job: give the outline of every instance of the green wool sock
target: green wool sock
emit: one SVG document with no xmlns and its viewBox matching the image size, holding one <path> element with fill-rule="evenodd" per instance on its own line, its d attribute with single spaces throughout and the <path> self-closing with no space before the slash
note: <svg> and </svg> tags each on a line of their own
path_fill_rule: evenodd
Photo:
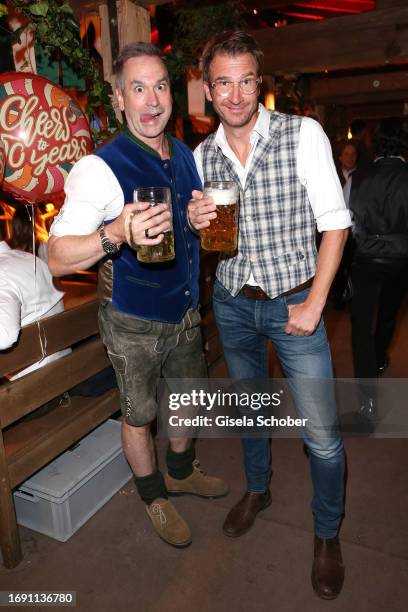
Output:
<svg viewBox="0 0 408 612">
<path fill-rule="evenodd" d="M 193 462 L 195 458 L 195 451 L 194 446 L 190 446 L 187 450 L 179 453 L 174 452 L 169 445 L 166 457 L 166 461 L 169 475 L 173 478 L 180 480 L 184 479 L 191 475 L 193 471 Z"/>
<path fill-rule="evenodd" d="M 134 478 L 139 495 L 146 504 L 150 505 L 155 499 L 160 498 L 168 499 L 167 491 L 162 473 L 158 469 L 153 473 L 143 477 L 134 476 Z"/>
</svg>

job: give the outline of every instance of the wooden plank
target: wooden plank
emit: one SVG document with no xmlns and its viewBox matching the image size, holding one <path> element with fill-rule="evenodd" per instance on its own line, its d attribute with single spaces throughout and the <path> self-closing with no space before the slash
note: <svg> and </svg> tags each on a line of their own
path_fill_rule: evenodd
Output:
<svg viewBox="0 0 408 612">
<path fill-rule="evenodd" d="M 350 16 L 341 17 L 310 23 L 289 26 L 280 28 L 260 30 L 251 32 L 258 41 L 265 54 L 265 74 L 307 73 L 322 72 L 326 69 L 330 70 L 345 69 L 393 64 L 404 64 L 408 59 L 408 7 L 399 7 L 391 9 L 377 10 Z M 339 45 L 339 40 L 343 40 L 346 32 L 347 43 Z"/>
<path fill-rule="evenodd" d="M 17 380 L 7 383 L 0 387 L 0 422 L 2 428 L 6 427 L 55 397 L 61 394 L 109 365 L 109 361 L 103 344 L 99 337 L 75 349 L 71 354 L 70 354 L 43 367 Z"/>
<path fill-rule="evenodd" d="M 18 565 L 22 558 L 22 554 L 17 524 L 13 498 L 6 459 L 3 437 L 0 430 L 0 543 L 4 565 L 10 569 Z"/>
<path fill-rule="evenodd" d="M 118 3 L 118 11 L 119 33 L 120 48 L 123 48 L 127 44 L 136 41 L 150 42 L 151 38 L 150 17 L 148 11 L 144 8 L 135 4 L 130 0 L 120 0 Z"/>
<path fill-rule="evenodd" d="M 335 100 L 337 103 L 346 102 L 349 98 L 366 100 L 370 99 L 374 103 L 381 97 L 395 100 L 399 98 L 404 99 L 407 97 L 408 87 L 408 71 L 401 72 L 390 72 L 392 73 L 381 72 L 370 74 L 364 74 L 356 76 L 344 77 L 313 79 L 310 85 L 310 97 L 317 102 L 323 103 Z"/>
<path fill-rule="evenodd" d="M 400 6 L 406 6 L 406 4 L 407 0 L 376 0 L 376 8 L 379 9 L 387 9 L 394 8 Z"/>
<path fill-rule="evenodd" d="M 98 333 L 98 327 L 97 314 L 99 305 L 96 300 L 44 319 L 23 328 L 20 335 L 17 345 L 7 351 L 1 351 L 0 356 L 0 376 L 19 370 L 43 358 L 40 339 L 40 332 L 47 355 L 50 355 L 94 334 Z"/>
<path fill-rule="evenodd" d="M 120 408 L 118 390 L 114 388 L 102 396 L 93 398 L 73 398 L 69 408 L 60 407 L 51 413 L 39 418 L 40 423 L 36 426 L 34 419 L 27 422 L 23 422 L 6 431 L 4 437 L 5 447 L 11 486 L 16 487 L 22 482 L 108 418 Z"/>
</svg>

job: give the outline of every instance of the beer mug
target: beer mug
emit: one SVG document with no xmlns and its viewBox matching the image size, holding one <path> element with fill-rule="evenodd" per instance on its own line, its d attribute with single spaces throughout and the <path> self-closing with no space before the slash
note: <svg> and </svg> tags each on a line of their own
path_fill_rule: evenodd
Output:
<svg viewBox="0 0 408 612">
<path fill-rule="evenodd" d="M 238 235 L 238 212 L 239 190 L 238 185 L 232 181 L 206 181 L 204 185 L 204 196 L 211 196 L 216 206 L 217 217 L 211 220 L 209 227 L 200 230 L 201 246 L 204 250 L 213 251 L 232 252 L 237 249 Z"/>
<path fill-rule="evenodd" d="M 175 259 L 174 236 L 172 218 L 170 219 L 171 229 L 165 232 L 163 239 L 158 245 L 136 245 L 137 258 L 140 262 L 147 263 L 157 263 L 169 261 Z M 168 210 L 172 213 L 171 191 L 169 187 L 149 187 L 145 188 L 138 188 L 134 190 L 134 203 L 148 202 L 151 207 L 164 203 L 167 205 Z"/>
</svg>

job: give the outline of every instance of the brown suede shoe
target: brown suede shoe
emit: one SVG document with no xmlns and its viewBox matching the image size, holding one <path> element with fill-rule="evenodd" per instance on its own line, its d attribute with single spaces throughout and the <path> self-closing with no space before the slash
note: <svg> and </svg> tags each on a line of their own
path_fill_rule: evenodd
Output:
<svg viewBox="0 0 408 612">
<path fill-rule="evenodd" d="M 315 536 L 314 547 L 314 558 L 312 570 L 312 585 L 315 592 L 319 597 L 327 600 L 336 598 L 341 591 L 344 579 L 344 568 L 339 541 L 337 537 L 329 539 L 323 539 Z"/>
<path fill-rule="evenodd" d="M 196 459 L 193 463 L 193 472 L 187 478 L 179 480 L 172 477 L 167 473 L 164 476 L 166 487 L 169 494 L 181 494 L 185 493 L 210 498 L 215 498 L 224 496 L 228 494 L 229 490 L 228 486 L 225 481 L 217 477 L 207 476 L 199 467 L 199 463 Z"/>
<path fill-rule="evenodd" d="M 171 545 L 177 547 L 187 547 L 191 542 L 191 533 L 187 524 L 170 501 L 162 498 L 156 498 L 151 504 L 146 506 L 146 510 L 158 535 L 166 542 Z"/>
<path fill-rule="evenodd" d="M 268 507 L 271 503 L 271 495 L 269 489 L 264 493 L 252 493 L 246 492 L 242 498 L 230 511 L 224 523 L 223 528 L 224 534 L 230 537 L 239 537 L 248 531 L 252 526 L 258 513 Z"/>
</svg>

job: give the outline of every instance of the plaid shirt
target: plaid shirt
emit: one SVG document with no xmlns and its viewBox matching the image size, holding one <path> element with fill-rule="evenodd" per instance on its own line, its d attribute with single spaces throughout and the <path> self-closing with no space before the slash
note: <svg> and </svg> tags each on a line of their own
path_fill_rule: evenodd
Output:
<svg viewBox="0 0 408 612">
<path fill-rule="evenodd" d="M 215 134 L 210 135 L 202 144 L 202 159 L 204 180 L 235 180 L 240 187 L 239 234 L 237 255 L 233 257 L 222 257 L 217 269 L 217 277 L 230 293 L 236 296 L 252 272 L 258 283 L 271 299 L 314 277 L 316 262 L 316 244 L 315 240 L 316 224 L 305 186 L 301 184 L 297 174 L 297 153 L 302 117 L 273 112 L 270 119 L 269 139 L 259 139 L 243 191 L 232 163 L 215 143 Z"/>
</svg>

